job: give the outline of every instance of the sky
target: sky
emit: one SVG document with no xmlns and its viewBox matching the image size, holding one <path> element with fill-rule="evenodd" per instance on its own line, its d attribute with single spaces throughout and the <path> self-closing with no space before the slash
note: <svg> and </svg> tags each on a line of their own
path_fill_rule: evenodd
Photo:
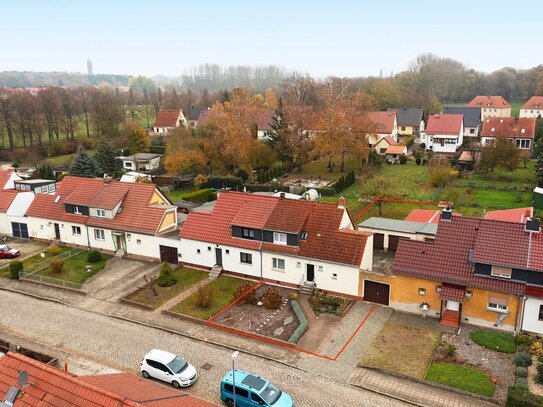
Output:
<svg viewBox="0 0 543 407">
<path fill-rule="evenodd" d="M 417 55 L 428 52 L 444 57 L 453 58 L 478 71 L 489 72 L 508 66 L 524 69 L 543 64 L 541 19 L 543 14 L 543 1 L 527 0 L 520 2 L 479 0 L 444 2 L 417 0 L 302 1 L 298 0 L 251 1 L 115 0 L 48 0 L 0 0 L 0 71 L 9 70 L 86 72 L 86 60 L 92 59 L 94 73 L 179 76 L 194 66 L 205 63 L 216 63 L 222 65 L 276 65 L 317 77 L 336 76 L 378 76 L 382 70 L 385 76 L 405 70 Z"/>
</svg>

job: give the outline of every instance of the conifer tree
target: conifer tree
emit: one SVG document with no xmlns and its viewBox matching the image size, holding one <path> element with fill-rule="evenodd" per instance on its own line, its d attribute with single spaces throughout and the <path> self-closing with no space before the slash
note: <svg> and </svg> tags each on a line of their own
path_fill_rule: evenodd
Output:
<svg viewBox="0 0 543 407">
<path fill-rule="evenodd" d="M 95 158 L 102 172 L 112 176 L 121 171 L 122 167 L 122 163 L 117 157 L 116 151 L 114 149 L 110 144 L 106 143 L 100 143 L 97 147 Z"/>
<path fill-rule="evenodd" d="M 292 146 L 290 138 L 291 132 L 288 121 L 282 98 L 279 98 L 271 124 L 270 123 L 271 130 L 266 133 L 268 143 L 277 154 L 277 156 L 282 163 L 288 168 L 293 164 L 293 155 Z"/>
<path fill-rule="evenodd" d="M 89 178 L 96 178 L 99 174 L 100 170 L 96 161 L 93 157 L 89 156 L 83 146 L 79 146 L 77 153 L 71 165 L 69 172 L 70 175 L 75 176 Z"/>
</svg>

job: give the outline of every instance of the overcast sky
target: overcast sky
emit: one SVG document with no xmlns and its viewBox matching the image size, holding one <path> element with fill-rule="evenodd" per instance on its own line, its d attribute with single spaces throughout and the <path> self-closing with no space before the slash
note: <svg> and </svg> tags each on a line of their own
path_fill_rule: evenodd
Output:
<svg viewBox="0 0 543 407">
<path fill-rule="evenodd" d="M 410 61 L 420 53 L 429 52 L 459 60 L 472 69 L 488 72 L 507 66 L 526 69 L 543 63 L 542 32 L 543 1 L 506 2 L 481 0 L 440 2 L 416 0 L 302 1 L 295 0 L 255 1 L 223 0 L 184 1 L 64 0 L 14 1 L 0 0 L 0 71 L 13 70 L 86 72 L 86 58 L 92 59 L 95 73 L 108 73 L 152 76 L 158 74 L 173 76 L 183 74 L 189 67 L 204 63 L 216 63 L 222 65 L 278 65 L 318 77 L 379 75 L 381 69 L 385 75 L 406 69 Z"/>
</svg>

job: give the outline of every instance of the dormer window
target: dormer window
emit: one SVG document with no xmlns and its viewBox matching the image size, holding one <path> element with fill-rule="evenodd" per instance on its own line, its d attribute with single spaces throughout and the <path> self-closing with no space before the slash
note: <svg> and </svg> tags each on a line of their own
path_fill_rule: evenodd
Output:
<svg viewBox="0 0 543 407">
<path fill-rule="evenodd" d="M 273 243 L 276 244 L 283 245 L 287 245 L 287 234 L 283 233 L 274 232 L 273 239 Z"/>
<path fill-rule="evenodd" d="M 308 233 L 307 235 L 307 231 L 306 233 L 305 231 L 301 233 L 300 239 L 303 240 L 307 239 Z"/>
<path fill-rule="evenodd" d="M 491 276 L 498 277 L 507 278 L 511 278 L 512 269 L 510 268 L 492 265 Z"/>
<path fill-rule="evenodd" d="M 102 209 L 96 209 L 96 216 L 99 217 L 106 217 L 106 211 Z"/>
<path fill-rule="evenodd" d="M 246 228 L 242 228 L 242 237 L 248 239 L 254 239 L 255 235 L 254 234 L 254 230 L 252 229 Z"/>
<path fill-rule="evenodd" d="M 79 206 L 75 205 L 73 207 L 74 214 L 82 214 L 82 212 L 80 210 Z"/>
</svg>

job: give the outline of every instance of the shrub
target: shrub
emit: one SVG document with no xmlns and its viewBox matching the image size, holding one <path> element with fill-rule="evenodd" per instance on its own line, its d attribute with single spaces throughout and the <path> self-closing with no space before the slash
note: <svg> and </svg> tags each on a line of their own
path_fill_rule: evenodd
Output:
<svg viewBox="0 0 543 407">
<path fill-rule="evenodd" d="M 163 262 L 159 275 L 157 279 L 157 284 L 162 287 L 168 287 L 173 285 L 176 283 L 176 279 L 174 275 L 173 274 L 171 267 L 168 262 Z"/>
<path fill-rule="evenodd" d="M 537 373 L 535 379 L 536 382 L 540 384 L 543 384 L 543 364 L 541 363 L 540 362 L 537 366 Z"/>
<path fill-rule="evenodd" d="M 525 367 L 532 365 L 532 358 L 530 354 L 526 352 L 517 352 L 514 357 L 515 362 L 516 366 Z"/>
<path fill-rule="evenodd" d="M 61 140 L 55 140 L 50 142 L 47 148 L 47 155 L 49 158 L 59 156 L 64 154 L 64 146 Z"/>
<path fill-rule="evenodd" d="M 204 203 L 209 201 L 210 199 L 210 193 L 211 191 L 209 189 L 205 188 L 206 189 L 202 189 L 182 195 L 182 199 L 196 202 L 200 202 Z"/>
<path fill-rule="evenodd" d="M 247 282 L 242 284 L 238 286 L 234 293 L 234 299 L 238 299 L 241 298 L 240 303 L 243 304 L 256 304 L 256 293 L 254 289 L 252 290 L 253 285 Z"/>
<path fill-rule="evenodd" d="M 198 174 L 194 179 L 194 184 L 197 189 L 200 189 L 202 185 L 206 184 L 208 181 L 207 177 L 206 176 L 202 174 Z"/>
<path fill-rule="evenodd" d="M 96 139 L 84 136 L 80 136 L 78 140 L 80 146 L 81 145 L 87 150 L 92 150 L 96 149 L 96 145 L 97 145 Z"/>
<path fill-rule="evenodd" d="M 96 250 L 91 250 L 87 252 L 87 262 L 90 263 L 96 263 L 102 260 L 102 255 L 100 251 Z"/>
<path fill-rule="evenodd" d="M 509 407 L 539 407 L 543 405 L 543 397 L 533 394 L 524 389 L 516 387 L 509 387 L 508 392 L 506 406 Z"/>
<path fill-rule="evenodd" d="M 62 251 L 62 249 L 57 245 L 52 245 L 47 248 L 47 253 L 52 256 L 56 256 L 60 254 Z"/>
<path fill-rule="evenodd" d="M 426 144 L 423 142 L 424 143 L 420 143 L 419 146 L 420 149 L 424 149 L 426 148 Z"/>
<path fill-rule="evenodd" d="M 400 164 L 406 164 L 408 159 L 406 155 L 405 154 L 401 154 L 399 157 L 399 160 Z"/>
<path fill-rule="evenodd" d="M 214 295 L 213 289 L 211 287 L 207 285 L 203 285 L 197 289 L 196 293 L 195 293 L 197 305 L 201 308 L 204 309 L 208 308 L 211 305 Z"/>
<path fill-rule="evenodd" d="M 539 355 L 537 358 L 538 362 L 543 363 L 543 355 Z"/>
<path fill-rule="evenodd" d="M 17 279 L 19 278 L 19 274 L 23 269 L 23 263 L 18 260 L 14 260 L 9 263 L 10 275 L 12 279 Z"/>
<path fill-rule="evenodd" d="M 51 270 L 54 272 L 52 273 L 58 274 L 62 272 L 64 265 L 64 260 L 60 259 L 53 259 L 50 264 Z"/>
<path fill-rule="evenodd" d="M 452 358 L 453 357 L 456 355 L 457 351 L 457 349 L 455 345 L 450 343 L 445 342 L 443 345 L 443 347 L 447 356 Z"/>
<path fill-rule="evenodd" d="M 281 305 L 282 301 L 282 297 L 278 289 L 274 287 L 269 287 L 264 291 L 263 298 L 263 304 L 266 308 L 271 309 L 279 309 Z"/>
<path fill-rule="evenodd" d="M 298 298 L 298 293 L 296 292 L 292 292 L 290 295 L 291 300 L 297 300 Z"/>
<path fill-rule="evenodd" d="M 301 308 L 299 304 L 296 300 L 291 300 L 291 306 L 299 321 L 299 325 L 289 338 L 289 342 L 293 343 L 297 343 L 302 336 L 307 330 L 309 326 L 307 319 Z"/>
<path fill-rule="evenodd" d="M 517 377 L 524 378 L 528 376 L 528 371 L 526 367 L 522 367 L 518 366 L 520 367 L 516 367 L 516 371 L 515 372 Z"/>
<path fill-rule="evenodd" d="M 525 390 L 529 389 L 528 388 L 528 386 L 527 379 L 523 377 L 517 377 L 515 380 L 514 386 L 517 388 Z"/>
<path fill-rule="evenodd" d="M 539 356 L 543 355 L 543 344 L 539 341 L 535 341 L 530 348 L 530 350 L 534 355 Z"/>
</svg>

